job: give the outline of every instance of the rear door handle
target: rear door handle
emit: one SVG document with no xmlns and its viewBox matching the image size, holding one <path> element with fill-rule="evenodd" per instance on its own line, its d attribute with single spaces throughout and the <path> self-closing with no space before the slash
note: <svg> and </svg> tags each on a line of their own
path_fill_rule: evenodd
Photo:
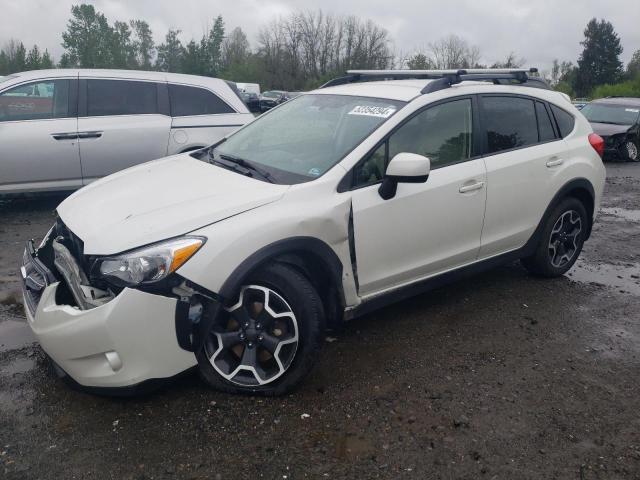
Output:
<svg viewBox="0 0 640 480">
<path fill-rule="evenodd" d="M 87 131 L 83 132 L 79 132 L 78 134 L 78 138 L 83 139 L 88 139 L 99 138 L 102 136 L 102 132 L 98 131 Z"/>
<path fill-rule="evenodd" d="M 75 132 L 67 132 L 63 133 L 52 133 L 51 135 L 54 139 L 59 141 L 64 140 L 73 140 L 78 138 L 78 134 Z"/>
<path fill-rule="evenodd" d="M 564 160 L 561 158 L 556 157 L 552 157 L 549 161 L 546 162 L 546 166 L 550 168 L 553 167 L 563 164 Z"/>
<path fill-rule="evenodd" d="M 477 183 L 466 185 L 461 186 L 459 190 L 460 193 L 466 193 L 481 189 L 484 187 L 484 182 L 477 182 Z"/>
</svg>

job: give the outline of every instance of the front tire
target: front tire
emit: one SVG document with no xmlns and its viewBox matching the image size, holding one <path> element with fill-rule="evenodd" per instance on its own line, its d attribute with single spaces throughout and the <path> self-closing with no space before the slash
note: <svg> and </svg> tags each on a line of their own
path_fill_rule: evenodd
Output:
<svg viewBox="0 0 640 480">
<path fill-rule="evenodd" d="M 634 142 L 629 140 L 621 145 L 620 149 L 620 153 L 623 159 L 627 161 L 638 162 L 640 161 L 640 154 L 638 149 L 638 145 Z"/>
<path fill-rule="evenodd" d="M 582 249 L 586 235 L 588 223 L 588 217 L 584 205 L 577 198 L 569 197 L 561 201 L 552 211 L 545 221 L 541 236 L 534 254 L 521 260 L 526 269 L 534 275 L 549 278 L 561 276 L 571 268 L 577 259 Z"/>
<path fill-rule="evenodd" d="M 325 320 L 321 299 L 308 279 L 293 267 L 272 262 L 250 277 L 238 291 L 235 305 L 228 306 L 216 319 L 202 349 L 197 354 L 200 372 L 206 383 L 215 389 L 230 393 L 240 393 L 269 396 L 284 394 L 296 386 L 312 368 L 320 351 Z"/>
</svg>

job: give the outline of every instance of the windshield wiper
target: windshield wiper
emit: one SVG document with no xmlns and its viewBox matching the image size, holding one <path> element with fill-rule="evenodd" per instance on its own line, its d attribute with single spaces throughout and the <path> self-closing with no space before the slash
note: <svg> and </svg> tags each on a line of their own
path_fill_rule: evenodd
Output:
<svg viewBox="0 0 640 480">
<path fill-rule="evenodd" d="M 209 158 L 213 161 L 218 163 L 239 173 L 251 176 L 255 176 L 252 174 L 257 174 L 269 183 L 276 183 L 274 177 L 266 171 L 257 167 L 247 160 L 227 154 L 219 154 L 219 158 L 216 159 L 212 150 L 209 150 Z M 237 165 L 246 171 L 244 172 L 235 167 Z M 224 159 L 224 163 L 220 161 Z"/>
</svg>

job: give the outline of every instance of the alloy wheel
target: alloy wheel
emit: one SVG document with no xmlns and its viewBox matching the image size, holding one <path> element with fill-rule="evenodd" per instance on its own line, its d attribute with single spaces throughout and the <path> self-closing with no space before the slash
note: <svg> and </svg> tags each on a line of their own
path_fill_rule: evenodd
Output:
<svg viewBox="0 0 640 480">
<path fill-rule="evenodd" d="M 553 267 L 560 268 L 566 265 L 572 260 L 578 250 L 578 244 L 582 230 L 582 220 L 578 212 L 574 210 L 570 210 L 563 213 L 556 222 L 551 232 L 548 248 L 550 261 Z"/>
<path fill-rule="evenodd" d="M 628 159 L 632 161 L 639 161 L 640 159 L 640 158 L 638 150 L 638 146 L 633 142 L 630 141 L 625 144 L 625 148 L 627 152 Z"/>
<path fill-rule="evenodd" d="M 212 366 L 222 377 L 231 382 L 245 387 L 260 386 L 273 382 L 278 378 L 291 366 L 297 350 L 299 338 L 297 319 L 292 309 L 283 297 L 272 289 L 258 285 L 248 285 L 241 288 L 238 303 L 226 309 L 226 315 L 214 327 L 205 344 L 205 352 Z"/>
</svg>

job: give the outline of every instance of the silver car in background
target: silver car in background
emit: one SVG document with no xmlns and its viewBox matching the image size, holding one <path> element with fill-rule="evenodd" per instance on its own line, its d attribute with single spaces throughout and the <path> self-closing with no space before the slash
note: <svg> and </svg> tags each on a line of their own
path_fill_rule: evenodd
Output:
<svg viewBox="0 0 640 480">
<path fill-rule="evenodd" d="M 197 149 L 214 143 L 254 118 L 238 95 L 233 83 L 214 78 L 158 72 L 111 70 L 58 69 L 27 72 L 0 78 L 0 194 L 77 189 L 99 178 L 140 163 L 174 154 Z"/>
</svg>

